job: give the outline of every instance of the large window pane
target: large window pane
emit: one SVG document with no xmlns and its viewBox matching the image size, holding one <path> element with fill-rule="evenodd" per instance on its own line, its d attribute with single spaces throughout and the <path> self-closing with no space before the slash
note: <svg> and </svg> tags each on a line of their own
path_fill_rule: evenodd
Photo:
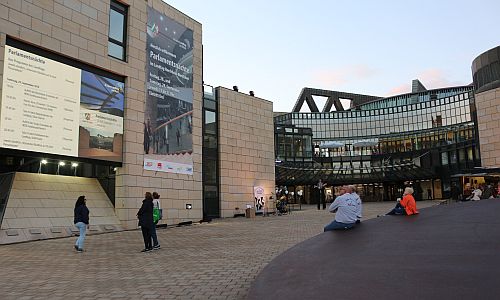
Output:
<svg viewBox="0 0 500 300">
<path fill-rule="evenodd" d="M 112 9 L 110 10 L 109 25 L 109 37 L 121 43 L 123 43 L 124 26 L 124 15 Z"/>
<path fill-rule="evenodd" d="M 123 47 L 120 46 L 111 42 L 108 42 L 108 55 L 119 59 L 123 61 L 124 57 Z"/>
<path fill-rule="evenodd" d="M 207 159 L 203 161 L 203 169 L 204 183 L 207 184 L 216 184 L 217 182 L 217 162 L 218 161 L 214 160 Z"/>
<path fill-rule="evenodd" d="M 204 128 L 205 134 L 212 134 L 216 135 L 217 134 L 216 117 L 216 113 L 212 111 L 207 111 L 206 109 L 205 114 L 205 126 Z"/>
<path fill-rule="evenodd" d="M 448 165 L 448 153 L 446 152 L 442 152 L 441 155 L 441 161 L 442 165 Z"/>
<path fill-rule="evenodd" d="M 213 149 L 217 149 L 217 136 L 213 135 L 204 135 L 203 137 L 204 141 L 203 143 L 203 147 Z"/>
</svg>

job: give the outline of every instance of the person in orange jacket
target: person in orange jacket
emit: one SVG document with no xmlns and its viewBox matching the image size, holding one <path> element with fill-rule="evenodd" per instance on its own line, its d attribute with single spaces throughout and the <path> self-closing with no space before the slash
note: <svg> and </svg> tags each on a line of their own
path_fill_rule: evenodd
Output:
<svg viewBox="0 0 500 300">
<path fill-rule="evenodd" d="M 417 214 L 419 213 L 416 206 L 416 202 L 412 194 L 413 194 L 414 190 L 410 187 L 406 187 L 404 191 L 402 200 L 398 202 L 395 208 L 393 209 L 388 213 L 385 215 L 410 215 Z"/>
</svg>

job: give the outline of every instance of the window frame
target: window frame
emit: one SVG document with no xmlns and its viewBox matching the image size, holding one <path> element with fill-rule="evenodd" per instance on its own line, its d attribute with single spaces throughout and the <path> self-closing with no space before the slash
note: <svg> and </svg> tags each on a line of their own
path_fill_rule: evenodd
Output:
<svg viewBox="0 0 500 300">
<path fill-rule="evenodd" d="M 125 4 L 119 1 L 111 0 L 110 3 L 110 8 L 108 26 L 108 56 L 124 61 L 126 61 L 127 53 L 126 49 L 127 41 L 128 9 L 129 7 Z M 111 22 L 111 11 L 115 12 L 122 15 L 123 19 L 123 31 L 122 42 L 115 39 L 110 36 Z M 109 43 L 111 43 L 122 48 L 123 49 L 122 53 L 122 57 L 117 57 L 111 54 L 110 51 Z"/>
</svg>

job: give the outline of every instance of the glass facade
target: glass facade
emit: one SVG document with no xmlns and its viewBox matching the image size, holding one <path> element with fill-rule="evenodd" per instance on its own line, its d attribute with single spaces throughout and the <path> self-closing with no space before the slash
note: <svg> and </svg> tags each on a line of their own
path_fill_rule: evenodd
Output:
<svg viewBox="0 0 500 300">
<path fill-rule="evenodd" d="M 416 132 L 471 122 L 471 93 L 467 92 L 457 95 L 424 102 L 393 107 L 369 110 L 354 110 L 324 113 L 291 113 L 275 117 L 275 125 L 293 125 L 299 127 L 311 128 L 316 142 L 333 140 L 340 141 L 354 137 L 357 139 L 376 138 L 383 136 Z"/>
<path fill-rule="evenodd" d="M 203 109 L 203 151 L 202 155 L 203 162 L 202 166 L 203 180 L 203 219 L 220 217 L 219 183 L 219 167 L 218 144 L 218 107 L 214 88 L 205 84 L 204 88 Z"/>
<path fill-rule="evenodd" d="M 312 138 L 313 136 L 310 128 L 300 128 L 285 126 L 277 126 L 275 129 L 275 138 L 276 160 L 279 161 L 311 161 L 313 155 Z"/>
<path fill-rule="evenodd" d="M 380 184 L 380 188 L 387 184 L 399 185 L 408 180 L 439 180 L 443 186 L 450 186 L 451 175 L 480 165 L 477 146 L 477 134 L 473 86 L 464 86 L 396 96 L 363 104 L 346 111 L 321 112 L 309 113 L 294 112 L 275 116 L 275 147 L 277 161 L 284 162 L 276 165 L 276 181 L 278 185 L 304 185 L 313 184 L 321 178 L 330 184 Z M 312 152 L 304 151 L 302 144 L 307 138 L 311 138 Z M 313 136 L 303 134 L 308 128 Z M 383 187 L 388 191 L 396 188 Z"/>
</svg>

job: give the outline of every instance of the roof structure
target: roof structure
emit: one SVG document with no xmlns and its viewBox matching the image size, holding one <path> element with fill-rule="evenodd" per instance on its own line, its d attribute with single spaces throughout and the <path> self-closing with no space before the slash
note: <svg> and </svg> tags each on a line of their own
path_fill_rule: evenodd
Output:
<svg viewBox="0 0 500 300">
<path fill-rule="evenodd" d="M 355 107 L 364 103 L 369 102 L 383 98 L 384 97 L 357 94 L 326 90 L 309 88 L 303 88 L 293 108 L 292 112 L 300 112 L 300 111 L 305 101 L 306 102 L 311 112 L 320 112 L 313 98 L 315 96 L 327 97 L 327 100 L 321 112 L 330 112 L 333 106 L 334 106 L 337 111 L 342 111 L 350 108 Z M 351 107 L 344 108 L 340 100 L 341 99 L 347 99 L 351 100 Z"/>
</svg>

